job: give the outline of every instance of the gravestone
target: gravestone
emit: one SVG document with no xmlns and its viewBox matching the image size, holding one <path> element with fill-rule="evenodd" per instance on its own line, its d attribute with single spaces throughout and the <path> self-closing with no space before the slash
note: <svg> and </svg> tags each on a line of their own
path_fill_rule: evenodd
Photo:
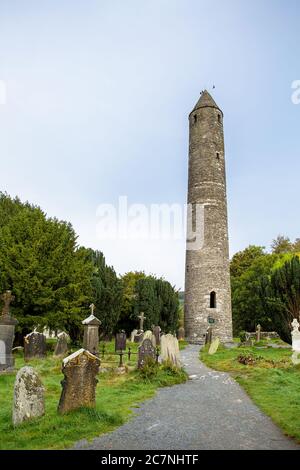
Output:
<svg viewBox="0 0 300 470">
<path fill-rule="evenodd" d="M 121 331 L 121 332 L 116 334 L 115 341 L 115 351 L 125 351 L 126 349 L 126 335 L 125 331 Z"/>
<path fill-rule="evenodd" d="M 140 319 L 140 325 L 139 330 L 142 331 L 143 331 L 143 327 L 144 321 L 146 318 L 144 314 L 144 312 L 140 312 L 142 313 L 137 317 Z"/>
<path fill-rule="evenodd" d="M 138 351 L 138 368 L 143 368 L 149 359 L 149 358 L 155 361 L 156 359 L 156 351 L 154 346 L 153 345 L 151 340 L 147 338 L 147 339 L 143 340 L 142 344 L 139 346 Z"/>
<path fill-rule="evenodd" d="M 210 355 L 212 355 L 216 353 L 220 344 L 220 340 L 221 339 L 217 338 L 211 343 L 208 353 Z"/>
<path fill-rule="evenodd" d="M 133 342 L 134 342 L 134 339 L 136 335 L 138 332 L 138 330 L 136 329 L 134 329 L 131 334 L 131 336 L 130 341 Z"/>
<path fill-rule="evenodd" d="M 58 408 L 58 412 L 62 414 L 69 412 L 69 411 L 83 407 L 94 407 L 96 403 L 96 386 L 98 382 L 96 377 L 99 371 L 100 363 L 99 358 L 84 349 L 80 349 L 63 360 L 63 364 L 62 371 L 64 375 L 64 378 L 62 382 L 62 391 Z"/>
<path fill-rule="evenodd" d="M 178 330 L 178 339 L 179 341 L 183 341 L 185 338 L 185 329 L 182 327 L 181 326 Z"/>
<path fill-rule="evenodd" d="M 54 356 L 65 356 L 68 352 L 68 346 L 69 336 L 64 332 L 60 332 L 62 333 L 59 333 L 57 338 L 58 338 L 54 353 Z"/>
<path fill-rule="evenodd" d="M 24 357 L 25 361 L 32 359 L 39 358 L 45 358 L 46 356 L 46 340 L 45 336 L 41 333 L 35 332 L 33 332 L 24 337 Z"/>
<path fill-rule="evenodd" d="M 148 339 L 152 342 L 153 346 L 156 347 L 156 339 L 152 331 L 151 330 L 147 330 L 144 334 L 143 340 Z"/>
<path fill-rule="evenodd" d="M 159 346 L 160 344 L 161 330 L 160 326 L 155 326 L 152 328 L 153 334 L 155 337 L 155 342 L 156 346 Z"/>
<path fill-rule="evenodd" d="M 256 340 L 258 343 L 261 339 L 261 325 L 259 324 L 257 325 L 256 334 Z"/>
<path fill-rule="evenodd" d="M 91 311 L 91 315 L 82 322 L 84 326 L 84 330 L 83 349 L 87 350 L 94 355 L 99 356 L 99 327 L 101 324 L 100 320 L 94 316 L 94 312 L 95 308 L 94 304 L 91 304 L 90 307 Z"/>
<path fill-rule="evenodd" d="M 16 426 L 27 420 L 38 417 L 43 416 L 45 412 L 44 388 L 38 375 L 32 367 L 26 366 L 18 371 L 15 382 L 14 389 L 13 414 L 13 425 Z"/>
<path fill-rule="evenodd" d="M 299 323 L 297 319 L 294 319 L 292 323 L 292 327 L 293 329 L 291 334 L 292 336 L 292 348 L 294 352 L 300 353 L 300 338 Z"/>
<path fill-rule="evenodd" d="M 14 296 L 12 296 L 11 291 L 7 291 L 6 293 L 1 296 L 1 298 L 4 302 L 2 313 L 0 319 L 0 371 L 9 371 L 13 370 L 14 366 L 14 358 L 12 352 L 16 324 L 18 323 L 16 319 L 11 316 L 9 310 L 10 303 L 14 300 Z"/>
<path fill-rule="evenodd" d="M 142 343 L 144 336 L 144 332 L 142 330 L 138 330 L 137 333 L 134 338 L 134 342 L 137 343 Z"/>
<path fill-rule="evenodd" d="M 209 326 L 207 329 L 205 340 L 205 344 L 211 344 L 212 340 L 212 335 L 213 331 L 212 327 Z"/>
<path fill-rule="evenodd" d="M 181 361 L 179 347 L 178 339 L 174 336 L 171 334 L 161 335 L 161 348 L 160 352 L 161 358 L 163 362 L 170 362 L 174 365 L 178 367 L 182 366 L 181 365 Z"/>
</svg>

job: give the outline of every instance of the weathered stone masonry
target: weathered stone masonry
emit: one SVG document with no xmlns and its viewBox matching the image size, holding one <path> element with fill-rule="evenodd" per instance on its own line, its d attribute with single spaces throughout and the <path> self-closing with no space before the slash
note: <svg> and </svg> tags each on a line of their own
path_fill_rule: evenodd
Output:
<svg viewBox="0 0 300 470">
<path fill-rule="evenodd" d="M 230 285 L 229 256 L 225 163 L 223 126 L 223 114 L 208 92 L 204 91 L 189 117 L 189 161 L 188 204 L 204 204 L 204 244 L 202 248 L 194 250 L 187 249 L 186 254 L 185 305 L 185 330 L 187 339 L 191 342 L 204 343 L 209 317 L 216 322 L 212 324 L 214 337 L 219 337 L 224 343 L 232 340 L 231 292 Z"/>
</svg>

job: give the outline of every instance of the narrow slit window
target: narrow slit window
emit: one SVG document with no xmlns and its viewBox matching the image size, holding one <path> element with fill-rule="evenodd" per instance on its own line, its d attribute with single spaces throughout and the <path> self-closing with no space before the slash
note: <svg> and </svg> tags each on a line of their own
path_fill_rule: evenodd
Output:
<svg viewBox="0 0 300 470">
<path fill-rule="evenodd" d="M 198 123 L 197 122 L 197 116 L 195 113 L 194 118 L 194 124 Z"/>
<path fill-rule="evenodd" d="M 218 152 L 216 152 L 216 157 L 219 162 L 220 159 L 220 153 Z"/>
<path fill-rule="evenodd" d="M 216 294 L 214 291 L 210 293 L 210 308 L 216 308 Z"/>
<path fill-rule="evenodd" d="M 222 115 L 218 114 L 218 122 L 221 123 L 221 116 Z"/>
</svg>

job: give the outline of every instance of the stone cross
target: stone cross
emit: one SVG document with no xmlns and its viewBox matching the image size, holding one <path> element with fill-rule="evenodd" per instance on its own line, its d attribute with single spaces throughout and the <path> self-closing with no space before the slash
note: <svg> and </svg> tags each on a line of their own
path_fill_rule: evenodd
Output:
<svg viewBox="0 0 300 470">
<path fill-rule="evenodd" d="M 142 313 L 137 317 L 140 319 L 140 330 L 143 330 L 144 319 L 145 321 L 146 317 L 144 316 L 144 312 L 140 312 Z"/>
<path fill-rule="evenodd" d="M 2 315 L 9 315 L 9 311 L 10 303 L 14 301 L 15 297 L 12 294 L 10 290 L 8 290 L 2 295 L 1 296 L 1 300 L 5 301 L 4 302 L 3 310 L 2 311 Z"/>
<path fill-rule="evenodd" d="M 94 312 L 96 308 L 94 304 L 92 303 L 89 307 L 91 310 L 91 315 L 94 315 Z"/>
</svg>

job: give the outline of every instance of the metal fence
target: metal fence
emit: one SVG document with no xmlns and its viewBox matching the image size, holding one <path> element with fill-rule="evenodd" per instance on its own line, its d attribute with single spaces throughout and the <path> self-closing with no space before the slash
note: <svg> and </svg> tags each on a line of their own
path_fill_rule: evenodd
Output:
<svg viewBox="0 0 300 470">
<path fill-rule="evenodd" d="M 106 364 L 116 364 L 116 361 L 109 361 L 105 360 L 105 356 L 119 356 L 119 360 L 118 367 L 123 367 L 126 360 L 126 358 L 129 363 L 130 361 L 132 356 L 137 356 L 139 352 L 135 352 L 129 347 L 128 346 L 128 350 L 121 350 L 113 352 L 107 352 L 105 343 L 103 343 L 100 347 L 100 357 L 101 357 L 103 361 L 104 359 Z M 158 363 L 159 359 L 160 352 L 160 348 L 156 346 L 156 363 Z"/>
</svg>

